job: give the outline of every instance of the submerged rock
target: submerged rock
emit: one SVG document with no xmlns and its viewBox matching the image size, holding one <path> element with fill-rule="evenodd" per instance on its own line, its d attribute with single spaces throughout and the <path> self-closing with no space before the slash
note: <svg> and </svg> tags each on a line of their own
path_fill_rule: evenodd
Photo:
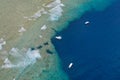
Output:
<svg viewBox="0 0 120 80">
<path fill-rule="evenodd" d="M 42 47 L 42 45 L 38 45 L 40 46 L 36 47 L 36 49 L 41 49 Z"/>
<path fill-rule="evenodd" d="M 47 42 L 45 42 L 44 45 L 49 45 L 49 43 Z"/>
<path fill-rule="evenodd" d="M 53 52 L 48 49 L 45 51 L 49 54 L 53 54 Z"/>
</svg>

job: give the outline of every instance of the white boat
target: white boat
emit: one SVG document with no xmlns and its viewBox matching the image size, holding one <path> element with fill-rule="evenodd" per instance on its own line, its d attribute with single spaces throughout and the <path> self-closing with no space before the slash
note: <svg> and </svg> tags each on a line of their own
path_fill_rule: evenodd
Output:
<svg viewBox="0 0 120 80">
<path fill-rule="evenodd" d="M 62 39 L 62 38 L 63 37 L 59 36 L 54 37 L 59 40 Z"/>
<path fill-rule="evenodd" d="M 73 63 L 70 63 L 68 67 L 69 68 L 71 68 L 73 65 Z"/>
<path fill-rule="evenodd" d="M 85 24 L 86 25 L 90 23 L 89 21 L 86 21 Z"/>
</svg>

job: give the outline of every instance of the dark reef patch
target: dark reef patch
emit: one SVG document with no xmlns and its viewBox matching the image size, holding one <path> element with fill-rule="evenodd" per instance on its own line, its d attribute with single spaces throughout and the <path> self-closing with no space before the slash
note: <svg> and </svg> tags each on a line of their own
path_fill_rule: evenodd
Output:
<svg viewBox="0 0 120 80">
<path fill-rule="evenodd" d="M 31 48 L 31 52 L 33 50 L 35 50 L 35 48 Z"/>
<path fill-rule="evenodd" d="M 46 42 L 42 44 L 46 45 L 45 46 L 50 44 L 47 42 Z"/>
<path fill-rule="evenodd" d="M 39 45 L 39 46 L 35 48 L 40 49 L 42 48 L 42 45 Z"/>
<path fill-rule="evenodd" d="M 48 49 L 45 51 L 49 54 L 53 54 L 53 52 Z"/>
</svg>

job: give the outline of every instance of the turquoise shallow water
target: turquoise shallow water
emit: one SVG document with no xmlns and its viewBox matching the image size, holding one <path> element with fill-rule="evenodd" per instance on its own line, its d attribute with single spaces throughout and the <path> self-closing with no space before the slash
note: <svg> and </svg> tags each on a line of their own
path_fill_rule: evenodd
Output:
<svg viewBox="0 0 120 80">
<path fill-rule="evenodd" d="M 55 39 L 53 39 L 53 44 L 55 45 L 56 49 L 58 52 L 63 64 L 62 63 L 64 71 L 68 74 L 71 79 L 72 80 L 120 80 L 120 76 L 119 78 L 120 72 L 120 64 L 119 66 L 120 59 L 119 61 L 120 55 L 119 56 L 120 50 L 120 36 L 119 38 L 120 32 L 119 24 L 120 22 L 120 15 L 119 7 L 120 1 L 117 1 L 105 9 L 101 11 L 97 11 L 93 10 L 88 12 L 84 14 L 81 18 L 74 21 L 69 24 L 68 28 L 57 34 L 60 35 L 64 38 L 63 39 L 59 41 Z M 73 62 L 74 64 L 72 68 L 68 70 L 68 66 L 70 62 Z M 90 24 L 86 26 L 84 23 L 87 20 L 91 21 L 90 22 Z"/>
</svg>

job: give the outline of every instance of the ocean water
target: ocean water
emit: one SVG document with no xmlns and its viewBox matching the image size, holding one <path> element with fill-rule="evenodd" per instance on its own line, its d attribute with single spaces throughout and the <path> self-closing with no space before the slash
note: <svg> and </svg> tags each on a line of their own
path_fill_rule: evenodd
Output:
<svg viewBox="0 0 120 80">
<path fill-rule="evenodd" d="M 65 29 L 57 34 L 62 36 L 62 39 L 60 40 L 55 39 L 53 36 L 52 41 L 57 51 L 62 62 L 62 67 L 65 73 L 66 72 L 67 73 L 71 80 L 120 80 L 120 9 L 120 1 L 118 0 L 117 0 L 104 10 L 100 11 L 95 11 L 94 9 L 85 13 L 83 16 L 76 20 L 71 22 L 68 26 L 69 27 Z M 73 65 L 69 70 L 68 66 L 72 61 Z M 86 21 L 90 21 L 90 24 L 86 25 L 83 23 Z"/>
<path fill-rule="evenodd" d="M 4 38 L 2 42 L 4 42 L 5 39 L 6 45 L 0 44 L 1 48 L 4 51 L 0 51 L 0 66 L 4 65 L 4 59 L 5 61 L 5 65 L 2 69 L 0 68 L 0 80 L 69 80 L 67 75 L 65 74 L 61 68 L 61 66 L 59 57 L 60 56 L 63 62 L 64 60 L 62 69 L 63 68 L 65 72 L 69 75 L 71 79 L 77 79 L 78 76 L 78 78 L 86 72 L 87 73 L 93 67 L 94 70 L 94 66 L 90 64 L 91 65 L 87 64 L 90 63 L 85 59 L 87 54 L 87 56 L 91 61 L 92 57 L 89 57 L 87 53 L 86 55 L 83 51 L 88 49 L 84 49 L 86 46 L 83 45 L 83 47 L 79 48 L 74 44 L 71 45 L 74 41 L 77 42 L 76 39 L 70 41 L 70 37 L 73 37 L 73 36 L 70 35 L 68 39 L 63 39 L 63 40 L 67 40 L 67 46 L 69 46 L 68 49 L 73 50 L 69 52 L 69 57 L 68 55 L 64 45 L 63 44 L 64 48 L 63 51 L 66 51 L 65 54 L 61 54 L 63 52 L 59 52 L 61 55 L 58 56 L 57 52 L 54 49 L 54 47 L 50 40 L 52 36 L 56 34 L 55 31 L 60 31 L 64 28 L 65 29 L 70 22 L 81 16 L 87 11 L 95 10 L 100 11 L 104 10 L 105 8 L 111 4 L 113 0 L 25 0 L 27 1 L 21 0 L 11 0 L 13 1 L 7 0 L 2 0 L 0 4 L 1 8 L 0 23 L 1 24 L 0 31 L 0 35 Z M 70 62 L 74 62 L 74 66 L 70 69 L 68 69 L 68 66 Z M 37 48 L 41 46 L 44 46 L 39 51 L 33 49 L 39 49 Z M 79 49 L 83 50 L 81 53 L 77 55 Z M 47 5 L 55 3 L 51 6 L 53 7 L 46 7 Z M 81 26 L 81 35 L 82 37 L 82 30 L 84 33 L 84 26 L 83 29 L 83 31 Z M 76 27 L 77 23 L 70 24 Z M 47 41 L 50 45 L 44 45 Z M 75 36 L 74 38 L 76 38 L 76 36 L 80 33 L 73 35 Z M 50 54 L 48 53 L 52 52 L 55 54 Z M 75 51 L 73 48 L 74 46 L 76 49 Z M 13 52 L 9 55 L 10 54 L 8 53 L 12 51 Z M 50 52 L 46 51 L 50 49 Z M 84 53 L 84 58 L 83 56 L 82 52 Z M 82 59 L 84 59 L 84 62 L 82 62 Z M 78 42 L 79 40 L 79 35 L 78 37 Z M 80 39 L 85 39 L 81 37 Z M 31 47 L 33 51 L 30 50 Z M 80 20 L 81 24 L 83 23 Z M 71 32 L 67 34 L 69 34 L 73 31 L 70 31 Z M 73 26 L 72 28 L 72 29 L 74 30 Z M 65 32 L 69 32 L 69 31 L 65 31 Z M 79 44 L 81 43 L 77 43 L 75 44 Z M 81 58 L 79 57 L 81 54 Z M 65 41 L 62 42 L 66 43 Z M 77 57 L 73 56 L 76 55 Z M 88 52 L 90 52 L 89 49 Z M 84 67 L 84 69 L 81 68 Z M 25 33 L 20 33 L 23 32 Z M 84 42 L 85 43 L 88 41 Z M 30 54 L 33 53 L 35 54 Z M 64 56 L 63 58 L 61 57 Z M 13 67 L 10 66 L 12 65 Z M 84 66 L 87 65 L 89 66 Z"/>
</svg>

